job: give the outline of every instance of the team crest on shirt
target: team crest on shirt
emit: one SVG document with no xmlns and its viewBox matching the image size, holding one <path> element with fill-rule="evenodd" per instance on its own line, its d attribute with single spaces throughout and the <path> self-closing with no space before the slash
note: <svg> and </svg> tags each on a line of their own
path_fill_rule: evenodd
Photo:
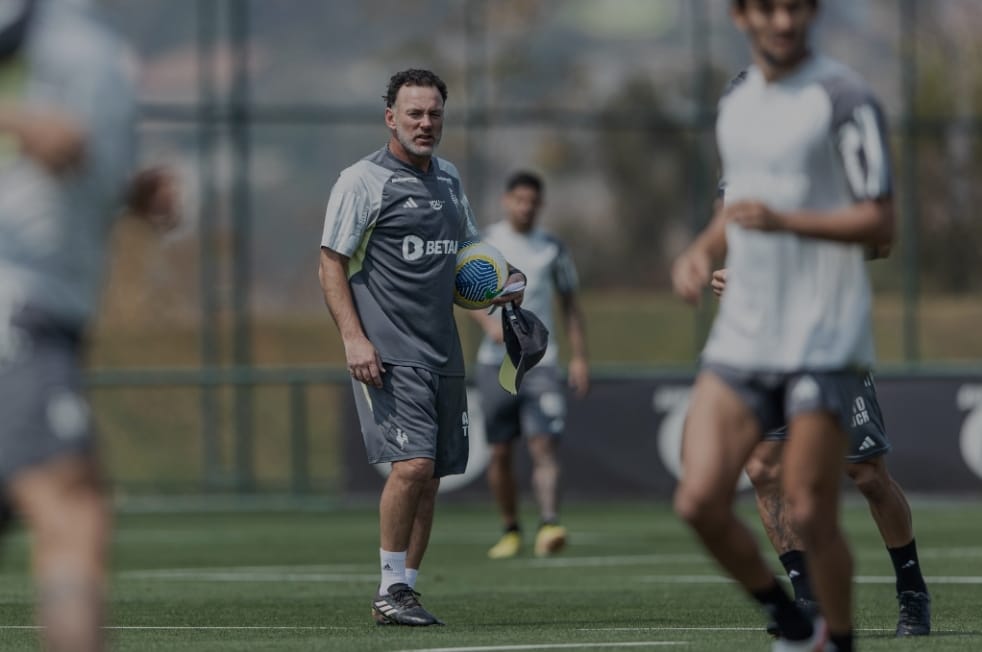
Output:
<svg viewBox="0 0 982 652">
<path fill-rule="evenodd" d="M 430 200 L 429 205 L 434 210 L 442 210 L 444 203 L 442 200 Z"/>
</svg>

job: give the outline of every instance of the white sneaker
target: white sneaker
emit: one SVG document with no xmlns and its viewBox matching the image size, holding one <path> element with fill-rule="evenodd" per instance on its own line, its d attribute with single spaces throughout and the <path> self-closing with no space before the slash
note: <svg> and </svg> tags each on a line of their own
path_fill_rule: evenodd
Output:
<svg viewBox="0 0 982 652">
<path fill-rule="evenodd" d="M 813 621 L 813 634 L 809 639 L 796 641 L 781 638 L 774 641 L 772 647 L 772 652 L 826 652 L 828 649 L 828 631 L 824 619 L 820 617 L 816 617 Z"/>
</svg>

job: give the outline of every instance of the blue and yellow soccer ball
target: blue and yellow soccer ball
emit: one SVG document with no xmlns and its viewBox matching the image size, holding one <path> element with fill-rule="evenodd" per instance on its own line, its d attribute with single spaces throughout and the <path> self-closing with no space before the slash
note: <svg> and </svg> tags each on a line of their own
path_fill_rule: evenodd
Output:
<svg viewBox="0 0 982 652">
<path fill-rule="evenodd" d="M 488 307 L 493 299 L 501 293 L 508 278 L 508 264 L 503 255 L 494 247 L 482 241 L 476 240 L 460 243 L 456 258 L 456 270 L 454 296 L 454 303 L 466 309 L 474 310 Z"/>
</svg>

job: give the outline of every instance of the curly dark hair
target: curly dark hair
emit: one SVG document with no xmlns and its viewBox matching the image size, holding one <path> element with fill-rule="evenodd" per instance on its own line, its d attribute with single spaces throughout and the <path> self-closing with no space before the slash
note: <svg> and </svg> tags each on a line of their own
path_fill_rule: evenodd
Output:
<svg viewBox="0 0 982 652">
<path fill-rule="evenodd" d="M 406 86 L 436 87 L 445 103 L 448 95 L 446 85 L 442 79 L 431 71 L 423 69 L 407 69 L 393 75 L 390 79 L 385 97 L 386 107 L 390 108 L 394 105 L 399 89 Z"/>
<path fill-rule="evenodd" d="M 541 177 L 533 172 L 526 170 L 519 170 L 510 175 L 505 183 L 506 191 L 511 191 L 518 187 L 528 187 L 533 189 L 541 195 L 544 185 Z"/>
</svg>

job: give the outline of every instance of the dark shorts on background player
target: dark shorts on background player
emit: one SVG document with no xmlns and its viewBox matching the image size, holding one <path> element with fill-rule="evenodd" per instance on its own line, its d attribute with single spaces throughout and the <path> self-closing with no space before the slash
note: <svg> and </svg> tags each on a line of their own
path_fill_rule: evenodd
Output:
<svg viewBox="0 0 982 652">
<path fill-rule="evenodd" d="M 475 376 L 485 422 L 486 439 L 491 443 L 505 443 L 523 435 L 561 435 L 565 427 L 566 409 L 565 390 L 559 369 L 554 365 L 538 366 L 528 371 L 516 396 L 505 391 L 498 382 L 498 366 L 482 364 L 477 367 Z"/>
<path fill-rule="evenodd" d="M 66 456 L 90 455 L 94 453 L 95 441 L 90 409 L 83 395 L 79 363 L 81 339 L 79 330 L 50 319 L 41 312 L 26 310 L 14 317 L 9 328 L 4 327 L 0 347 L 0 429 L 0 481 L 5 483 L 22 470 Z"/>
<path fill-rule="evenodd" d="M 851 420 L 847 430 L 850 440 L 847 462 L 856 463 L 889 453 L 892 447 L 886 434 L 884 422 L 875 389 L 875 385 L 872 374 L 865 374 L 860 392 L 851 394 L 843 391 L 841 399 L 852 406 Z M 787 427 L 783 426 L 765 434 L 764 441 L 784 441 L 787 437 Z"/>
<path fill-rule="evenodd" d="M 829 412 L 837 417 L 846 433 L 850 431 L 853 420 L 853 397 L 859 396 L 864 390 L 865 373 L 851 370 L 833 371 L 805 371 L 789 373 L 777 372 L 752 372 L 716 364 L 706 364 L 703 370 L 714 374 L 726 383 L 750 409 L 757 418 L 763 433 L 771 433 L 785 426 L 787 422 L 797 414 L 819 411 Z"/>
<path fill-rule="evenodd" d="M 387 366 L 383 375 L 383 388 L 377 388 L 352 380 L 354 395 L 369 463 L 373 464 L 419 458 L 433 459 L 435 463 L 434 478 L 463 473 L 467 464 L 469 450 L 468 435 L 469 428 L 464 377 L 442 376 L 423 368 L 398 366 Z"/>
</svg>

